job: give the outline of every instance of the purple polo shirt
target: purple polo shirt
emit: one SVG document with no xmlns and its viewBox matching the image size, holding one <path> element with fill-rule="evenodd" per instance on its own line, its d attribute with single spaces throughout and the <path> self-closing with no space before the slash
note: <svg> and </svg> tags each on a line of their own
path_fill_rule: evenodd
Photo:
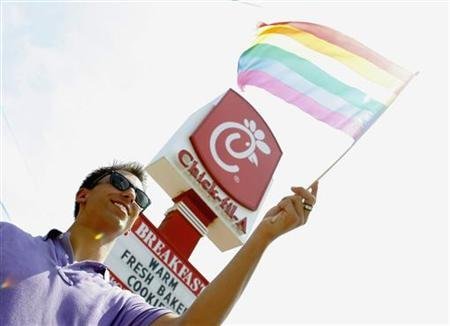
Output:
<svg viewBox="0 0 450 326">
<path fill-rule="evenodd" d="M 72 250 L 67 232 L 58 236 L 59 231 L 53 230 L 48 233 L 57 236 L 33 237 L 12 224 L 0 222 L 0 325 L 149 325 L 162 315 L 170 312 L 170 310 L 152 307 L 139 296 L 128 291 L 123 290 L 109 282 L 108 274 L 105 265 L 92 261 L 74 262 Z"/>
</svg>

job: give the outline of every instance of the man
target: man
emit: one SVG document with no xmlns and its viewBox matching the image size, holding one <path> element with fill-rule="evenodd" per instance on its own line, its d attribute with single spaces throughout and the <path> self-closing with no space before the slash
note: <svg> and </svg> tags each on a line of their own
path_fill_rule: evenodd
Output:
<svg viewBox="0 0 450 326">
<path fill-rule="evenodd" d="M 269 210 L 246 243 L 227 266 L 203 291 L 187 311 L 181 317 L 164 308 L 152 308 L 140 296 L 122 290 L 108 282 L 106 267 L 102 264 L 119 236 L 129 231 L 140 212 L 149 205 L 150 201 L 144 191 L 145 172 L 138 163 L 127 163 L 96 169 L 84 180 L 76 195 L 75 221 L 65 234 L 53 229 L 46 237 L 33 237 L 11 224 L 0 223 L 0 281 L 2 285 L 0 292 L 0 325 L 202 325 L 217 325 L 222 323 L 243 291 L 265 249 L 277 237 L 305 223 L 315 202 L 318 184 L 314 182 L 311 192 L 299 187 L 292 187 L 293 194 L 284 198 L 275 206 Z"/>
</svg>

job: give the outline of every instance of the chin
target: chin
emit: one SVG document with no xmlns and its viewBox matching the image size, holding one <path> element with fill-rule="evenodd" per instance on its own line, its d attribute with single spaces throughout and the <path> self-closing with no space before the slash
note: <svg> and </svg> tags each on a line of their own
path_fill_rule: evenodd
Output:
<svg viewBox="0 0 450 326">
<path fill-rule="evenodd" d="M 97 224 L 100 232 L 102 232 L 110 234 L 121 233 L 126 228 L 127 224 L 127 220 L 121 218 L 114 214 L 110 214 L 112 215 L 106 216 Z"/>
</svg>

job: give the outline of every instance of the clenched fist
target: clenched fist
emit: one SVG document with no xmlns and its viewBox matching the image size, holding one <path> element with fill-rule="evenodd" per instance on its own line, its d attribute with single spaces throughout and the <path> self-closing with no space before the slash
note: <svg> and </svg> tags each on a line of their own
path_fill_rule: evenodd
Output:
<svg viewBox="0 0 450 326">
<path fill-rule="evenodd" d="M 285 233 L 306 223 L 309 215 L 316 202 L 316 198 L 318 189 L 318 183 L 316 180 L 311 187 L 311 192 L 302 187 L 292 187 L 291 189 L 295 194 L 283 198 L 278 204 L 270 209 L 266 214 L 258 227 L 262 233 L 263 232 L 272 240 Z"/>
</svg>

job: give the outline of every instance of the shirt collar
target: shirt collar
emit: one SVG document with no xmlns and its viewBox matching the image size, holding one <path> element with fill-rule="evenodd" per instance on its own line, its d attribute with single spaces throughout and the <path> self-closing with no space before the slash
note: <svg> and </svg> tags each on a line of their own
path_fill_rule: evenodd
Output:
<svg viewBox="0 0 450 326">
<path fill-rule="evenodd" d="M 49 239 L 54 239 L 61 235 L 63 233 L 57 229 L 52 229 L 47 233 L 48 234 L 44 236 L 44 241 L 47 241 Z"/>
<path fill-rule="evenodd" d="M 109 279 L 109 274 L 106 266 L 102 263 L 94 261 L 89 260 L 78 262 L 74 260 L 74 256 L 72 247 L 70 241 L 70 232 L 68 231 L 64 233 L 56 229 L 51 229 L 44 238 L 44 242 L 50 239 L 54 240 L 58 262 L 59 261 L 63 267 L 64 266 L 69 265 L 78 266 L 78 268 L 88 267 L 97 273 L 101 274 L 105 279 Z"/>
</svg>

